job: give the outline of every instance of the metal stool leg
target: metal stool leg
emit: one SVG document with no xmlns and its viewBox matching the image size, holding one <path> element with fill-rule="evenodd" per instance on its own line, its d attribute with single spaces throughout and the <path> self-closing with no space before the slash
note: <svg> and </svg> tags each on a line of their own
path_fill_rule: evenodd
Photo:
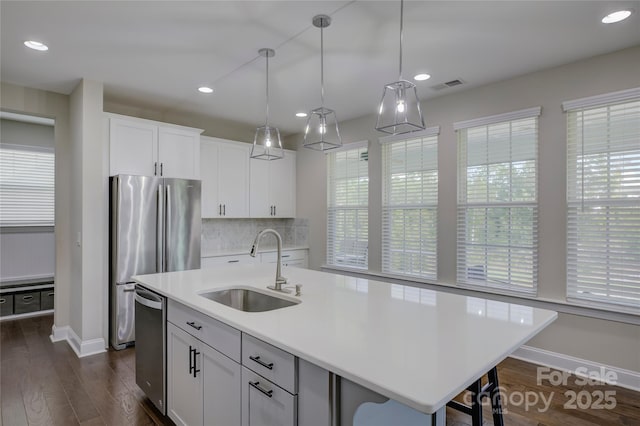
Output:
<svg viewBox="0 0 640 426">
<path fill-rule="evenodd" d="M 490 395 L 491 401 L 492 410 L 494 426 L 504 426 L 504 423 L 502 413 L 502 408 L 497 369 L 498 368 L 494 367 L 488 373 L 488 380 L 491 385 Z"/>
</svg>

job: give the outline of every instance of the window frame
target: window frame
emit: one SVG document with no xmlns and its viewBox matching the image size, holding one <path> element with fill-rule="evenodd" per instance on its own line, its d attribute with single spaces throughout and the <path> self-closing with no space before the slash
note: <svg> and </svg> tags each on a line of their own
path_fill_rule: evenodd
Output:
<svg viewBox="0 0 640 426">
<path fill-rule="evenodd" d="M 433 126 L 421 131 L 383 137 L 378 140 L 382 146 L 382 185 L 381 268 L 383 273 L 401 277 L 438 281 L 438 208 L 439 190 L 438 143 L 440 131 L 440 126 Z M 410 143 L 419 139 L 421 145 L 420 149 L 431 148 L 435 150 L 435 158 L 426 161 L 421 159 L 420 169 L 410 170 L 405 167 L 404 174 L 415 173 L 435 172 L 435 183 L 430 184 L 434 192 L 433 201 L 424 201 L 424 193 L 421 189 L 420 201 L 392 202 L 394 196 L 392 184 L 393 177 L 389 157 L 394 144 L 405 144 Z M 392 232 L 394 217 L 399 213 L 403 213 L 401 218 L 403 233 L 403 247 L 395 250 L 396 254 L 400 253 L 403 260 L 400 267 L 392 266 L 398 257 L 392 254 L 394 242 Z M 418 234 L 422 234 L 423 227 L 431 228 L 435 231 L 430 245 L 425 245 L 420 235 L 416 241 L 409 241 L 418 245 L 418 249 L 406 247 L 406 229 L 416 226 L 420 229 Z M 435 167 L 428 168 L 424 166 L 429 162 L 434 163 Z M 408 251 L 412 251 L 412 256 L 405 260 Z M 413 267 L 415 259 L 418 259 L 417 268 Z"/>
<path fill-rule="evenodd" d="M 523 295 L 537 298 L 538 284 L 538 260 L 539 170 L 539 117 L 541 113 L 541 106 L 453 123 L 457 138 L 458 155 L 457 164 L 457 179 L 456 284 L 460 287 L 496 293 Z M 488 170 L 485 174 L 487 191 L 490 189 L 489 178 L 491 174 L 488 169 L 492 165 L 509 165 L 509 189 L 508 200 L 494 201 L 488 192 L 485 201 L 469 201 L 467 189 L 469 168 L 468 157 L 468 142 L 467 138 L 469 130 L 480 130 L 486 127 L 487 135 L 486 139 L 487 155 L 486 162 L 477 164 L 486 166 Z M 502 231 L 509 242 L 501 245 L 492 244 L 485 238 L 484 244 L 474 244 L 477 248 L 485 247 L 484 262 L 480 266 L 469 267 L 468 260 L 470 244 L 467 223 L 470 211 L 485 209 L 484 218 L 486 224 L 491 211 L 495 213 L 500 209 L 506 209 L 508 213 L 508 228 L 506 232 Z M 535 196 L 527 200 L 513 200 L 513 164 L 533 161 L 534 181 L 532 191 Z M 513 152 L 514 123 L 519 123 L 533 119 L 535 128 L 533 132 L 535 146 L 521 151 L 534 155 L 532 159 L 520 160 L 514 159 L 520 151 Z M 489 133 L 491 126 L 509 126 L 508 139 L 509 148 L 508 161 L 499 162 L 495 159 L 489 159 L 489 151 L 491 140 Z M 513 224 L 514 212 L 530 212 L 531 222 L 530 244 L 520 246 L 511 239 L 515 229 Z M 500 249 L 508 264 L 505 272 L 506 280 L 488 280 L 490 249 L 500 255 Z M 517 267 L 518 256 L 524 266 Z M 504 156 L 504 152 L 496 157 Z M 485 224 L 485 232 L 489 228 Z"/>
<path fill-rule="evenodd" d="M 368 258 L 369 228 L 368 224 L 369 216 L 369 169 L 368 154 L 369 150 L 368 141 L 361 141 L 344 145 L 340 148 L 332 149 L 326 152 L 327 180 L 327 216 L 326 229 L 327 243 L 325 264 L 329 266 L 349 269 L 368 270 Z M 362 161 L 361 157 L 364 152 L 367 156 L 366 177 L 366 204 L 336 204 L 332 202 L 337 178 L 332 172 L 337 155 L 347 153 L 358 150 L 358 161 Z M 337 218 L 341 214 L 345 216 L 345 222 L 348 214 L 355 215 L 356 228 L 351 250 L 347 251 L 344 246 L 348 243 L 346 235 L 341 238 L 336 231 Z M 359 173 L 343 180 L 355 178 L 360 179 L 365 177 Z M 359 238 L 362 231 L 366 236 L 366 240 Z M 362 214 L 366 215 L 366 219 L 362 225 Z M 342 242 L 342 251 L 336 248 Z M 356 195 L 361 198 L 359 187 Z M 342 262 L 338 262 L 338 258 L 342 258 Z"/>
</svg>

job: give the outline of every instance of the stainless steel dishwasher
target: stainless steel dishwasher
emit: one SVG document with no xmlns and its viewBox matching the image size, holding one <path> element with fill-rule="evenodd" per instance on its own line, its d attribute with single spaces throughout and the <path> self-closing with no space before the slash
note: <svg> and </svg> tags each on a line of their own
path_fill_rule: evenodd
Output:
<svg viewBox="0 0 640 426">
<path fill-rule="evenodd" d="M 135 361 L 136 369 L 136 382 L 162 414 L 166 414 L 166 298 L 136 284 L 135 293 L 135 313 L 136 357 Z"/>
</svg>

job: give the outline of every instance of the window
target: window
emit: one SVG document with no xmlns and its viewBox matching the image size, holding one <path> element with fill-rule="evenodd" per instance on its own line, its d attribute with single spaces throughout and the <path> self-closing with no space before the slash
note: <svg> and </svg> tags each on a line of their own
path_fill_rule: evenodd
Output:
<svg viewBox="0 0 640 426">
<path fill-rule="evenodd" d="M 381 138 L 383 171 L 382 230 L 382 271 L 388 273 L 418 277 L 433 280 L 437 279 L 437 217 L 438 195 L 438 167 L 437 146 L 439 127 L 434 127 L 421 132 Z"/>
<path fill-rule="evenodd" d="M 481 287 L 534 294 L 537 286 L 537 161 L 538 118 L 541 108 L 534 108 L 453 124 L 458 133 L 458 198 L 457 281 L 462 286 Z"/>
<path fill-rule="evenodd" d="M 626 306 L 638 311 L 640 307 L 640 88 L 563 103 L 567 116 L 567 289 L 569 301 L 612 304 L 622 309 Z"/>
<path fill-rule="evenodd" d="M 349 144 L 339 151 L 330 151 L 327 155 L 328 187 L 327 200 L 328 207 L 327 240 L 327 264 L 332 265 L 367 269 L 368 265 L 368 190 L 369 186 L 368 169 L 368 143 Z"/>
<path fill-rule="evenodd" d="M 54 153 L 52 149 L 18 145 L 0 144 L 0 226 L 54 226 Z"/>
</svg>

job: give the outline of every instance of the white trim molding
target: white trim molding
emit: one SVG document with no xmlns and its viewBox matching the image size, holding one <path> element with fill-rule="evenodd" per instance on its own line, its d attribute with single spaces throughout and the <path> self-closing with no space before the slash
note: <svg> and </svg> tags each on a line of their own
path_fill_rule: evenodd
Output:
<svg viewBox="0 0 640 426">
<path fill-rule="evenodd" d="M 640 391 L 640 372 L 637 372 L 599 363 L 570 356 L 529 346 L 523 345 L 513 353 L 510 357 L 524 361 L 544 366 L 571 373 L 582 378 L 588 378 L 590 373 L 596 372 L 606 379 L 608 371 L 614 373 L 615 381 L 607 384 L 621 387 L 636 391 Z"/>
<path fill-rule="evenodd" d="M 565 112 L 572 110 L 594 107 L 612 103 L 624 102 L 629 100 L 640 99 L 640 87 L 593 96 L 563 102 L 562 107 Z"/>
<path fill-rule="evenodd" d="M 53 324 L 52 329 L 52 333 L 50 336 L 50 341 L 55 342 L 66 341 L 76 354 L 80 358 L 104 352 L 106 351 L 105 340 L 102 338 L 93 339 L 82 341 L 70 326 L 57 327 Z"/>
<path fill-rule="evenodd" d="M 488 125 L 508 121 L 510 121 L 527 118 L 537 117 L 541 115 L 541 107 L 535 107 L 531 108 L 516 111 L 500 114 L 455 122 L 453 124 L 454 131 L 480 126 Z"/>
</svg>

